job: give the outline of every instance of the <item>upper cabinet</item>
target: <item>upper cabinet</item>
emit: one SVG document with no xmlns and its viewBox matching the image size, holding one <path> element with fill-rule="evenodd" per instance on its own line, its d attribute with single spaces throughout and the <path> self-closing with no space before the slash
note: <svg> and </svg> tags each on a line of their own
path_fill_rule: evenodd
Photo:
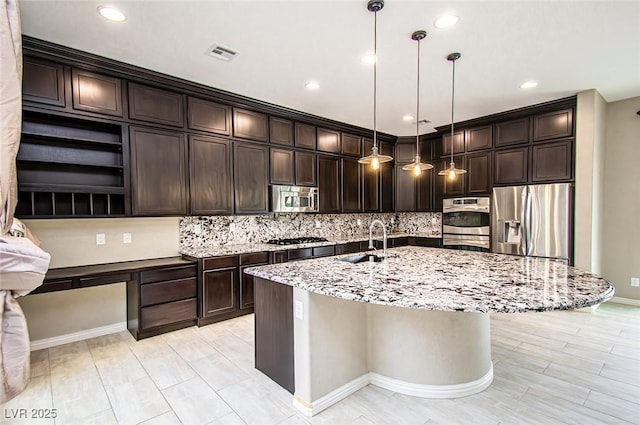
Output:
<svg viewBox="0 0 640 425">
<path fill-rule="evenodd" d="M 527 117 L 503 122 L 495 123 L 495 148 L 506 146 L 526 143 L 529 141 L 528 132 L 528 126 L 529 118 Z"/>
<path fill-rule="evenodd" d="M 465 130 L 457 130 L 453 135 L 453 153 L 456 154 L 465 153 Z M 452 150 L 452 138 L 450 133 L 443 135 L 442 141 L 442 149 L 443 155 L 450 155 Z"/>
<path fill-rule="evenodd" d="M 293 185 L 295 183 L 294 168 L 294 152 L 290 150 L 270 148 L 270 183 L 275 184 Z"/>
<path fill-rule="evenodd" d="M 396 153 L 394 158 L 396 163 L 410 163 L 414 161 L 416 153 L 414 141 L 410 143 L 397 143 L 395 146 L 395 151 Z"/>
<path fill-rule="evenodd" d="M 326 213 L 339 213 L 341 209 L 341 185 L 340 178 L 341 174 L 340 163 L 340 158 L 331 156 L 318 156 L 318 177 L 319 199 L 319 212 Z"/>
<path fill-rule="evenodd" d="M 183 113 L 184 109 L 183 100 L 183 95 L 177 93 L 132 83 L 128 83 L 129 107 L 129 117 L 133 120 L 138 120 L 178 127 L 184 127 L 184 122 Z"/>
<path fill-rule="evenodd" d="M 534 142 L 552 139 L 569 137 L 573 135 L 573 113 L 572 109 L 567 109 L 565 110 L 557 111 L 535 116 L 533 118 L 533 140 Z"/>
<path fill-rule="evenodd" d="M 361 156 L 361 137 L 343 133 L 342 134 L 342 154 L 350 156 L 359 157 Z M 370 150 L 365 150 L 368 156 Z"/>
<path fill-rule="evenodd" d="M 482 153 L 476 153 L 467 156 L 467 173 L 465 174 L 466 182 L 467 194 L 485 194 L 491 192 L 491 163 L 492 157 L 491 152 L 486 152 Z"/>
<path fill-rule="evenodd" d="M 231 141 L 220 138 L 209 137 L 194 135 L 189 138 L 190 210 L 191 215 L 204 215 L 233 214 L 233 178 Z"/>
<path fill-rule="evenodd" d="M 316 163 L 317 163 L 316 154 L 304 152 L 295 152 L 294 159 L 295 157 L 295 184 L 301 186 L 317 186 L 317 182 Z"/>
<path fill-rule="evenodd" d="M 488 149 L 492 148 L 493 144 L 493 136 L 492 125 L 487 125 L 485 126 L 472 128 L 465 130 L 466 147 L 466 151 L 469 152 Z"/>
<path fill-rule="evenodd" d="M 342 158 L 342 212 L 361 212 L 362 208 L 361 195 L 361 179 L 362 173 L 361 164 L 359 164 L 357 159 L 346 158 Z"/>
<path fill-rule="evenodd" d="M 341 153 L 340 134 L 339 132 L 331 130 L 318 128 L 317 131 L 317 150 L 320 151 L 339 154 Z"/>
<path fill-rule="evenodd" d="M 257 141 L 267 142 L 269 137 L 267 116 L 264 114 L 242 109 L 233 108 L 233 133 L 234 137 L 242 138 Z"/>
<path fill-rule="evenodd" d="M 188 97 L 188 127 L 191 129 L 214 133 L 222 135 L 231 135 L 231 108 L 228 106 L 196 98 Z"/>
<path fill-rule="evenodd" d="M 23 66 L 23 100 L 61 107 L 65 107 L 65 91 L 64 70 L 62 65 L 29 57 L 24 57 Z"/>
<path fill-rule="evenodd" d="M 294 125 L 292 121 L 274 117 L 270 117 L 270 143 L 271 143 L 289 146 L 293 146 L 294 142 Z"/>
<path fill-rule="evenodd" d="M 122 110 L 122 88 L 120 79 L 106 76 L 90 72 L 73 69 L 72 76 L 73 109 L 104 114 L 120 117 L 123 115 Z"/>
<path fill-rule="evenodd" d="M 244 142 L 234 142 L 234 169 L 235 173 L 234 180 L 234 190 L 235 206 L 234 210 L 236 214 L 260 214 L 267 213 L 269 208 L 268 195 L 269 173 L 269 156 L 268 147 L 256 144 L 252 144 Z"/>
<path fill-rule="evenodd" d="M 540 144 L 536 144 L 531 147 L 531 172 L 530 181 L 535 182 L 562 181 L 571 180 L 573 173 L 573 145 L 572 140 L 564 140 L 550 143 Z"/>
<path fill-rule="evenodd" d="M 494 160 L 495 168 L 493 180 L 493 185 L 513 185 L 526 183 L 528 178 L 528 147 L 520 147 L 511 149 L 494 151 Z"/>
<path fill-rule="evenodd" d="M 296 122 L 295 125 L 295 147 L 316 150 L 317 138 L 316 127 L 314 126 Z"/>
</svg>

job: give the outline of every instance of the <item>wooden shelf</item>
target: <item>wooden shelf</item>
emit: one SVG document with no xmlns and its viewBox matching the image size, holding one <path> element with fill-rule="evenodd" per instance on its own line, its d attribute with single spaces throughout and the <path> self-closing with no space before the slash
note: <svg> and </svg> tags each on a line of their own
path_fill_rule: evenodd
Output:
<svg viewBox="0 0 640 425">
<path fill-rule="evenodd" d="M 38 164 L 50 164 L 54 166 L 57 165 L 64 165 L 78 167 L 88 167 L 95 168 L 95 167 L 111 169 L 122 170 L 124 167 L 120 165 L 110 165 L 95 163 L 68 162 L 63 161 L 51 160 L 46 160 L 42 159 L 18 157 L 17 160 L 18 162 L 22 162 Z"/>
<path fill-rule="evenodd" d="M 42 122 L 36 122 L 26 121 L 30 118 L 25 118 L 22 127 L 22 132 L 23 136 L 29 136 L 51 140 L 70 141 L 76 143 L 84 143 L 113 146 L 122 146 L 120 130 L 117 126 L 110 126 L 109 131 L 101 131 L 83 128 L 70 125 L 69 126 L 60 124 L 58 125 Z"/>
</svg>

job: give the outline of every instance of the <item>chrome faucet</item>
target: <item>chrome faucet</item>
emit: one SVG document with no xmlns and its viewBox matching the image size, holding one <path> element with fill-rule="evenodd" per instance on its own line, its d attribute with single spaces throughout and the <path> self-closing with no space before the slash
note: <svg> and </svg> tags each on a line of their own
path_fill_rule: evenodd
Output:
<svg viewBox="0 0 640 425">
<path fill-rule="evenodd" d="M 387 237 L 386 228 L 384 224 L 381 220 L 377 219 L 371 222 L 369 229 L 369 244 L 368 248 L 371 249 L 375 249 L 374 245 L 373 244 L 372 232 L 375 225 L 378 224 L 382 227 L 383 231 L 383 256 L 387 256 Z"/>
</svg>

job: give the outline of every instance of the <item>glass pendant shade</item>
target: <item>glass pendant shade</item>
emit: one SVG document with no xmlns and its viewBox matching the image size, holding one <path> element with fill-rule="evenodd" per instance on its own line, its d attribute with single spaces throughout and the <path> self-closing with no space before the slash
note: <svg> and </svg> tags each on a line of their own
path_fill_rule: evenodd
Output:
<svg viewBox="0 0 640 425">
<path fill-rule="evenodd" d="M 452 161 L 450 164 L 449 168 L 443 170 L 438 173 L 438 175 L 443 176 L 445 176 L 451 180 L 455 180 L 456 176 L 465 174 L 467 171 L 463 169 L 459 169 L 455 167 L 455 163 Z"/>
<path fill-rule="evenodd" d="M 452 85 L 451 118 L 451 158 L 449 168 L 442 170 L 437 174 L 441 176 L 445 176 L 451 180 L 455 180 L 456 176 L 465 174 L 467 170 L 456 168 L 453 156 L 454 149 L 453 145 L 454 137 L 454 110 L 455 88 L 455 61 L 461 57 L 461 53 L 455 52 L 447 55 L 447 60 L 452 62 Z"/>
<path fill-rule="evenodd" d="M 369 11 L 374 12 L 374 50 L 373 55 L 376 59 L 373 63 L 374 73 L 373 96 L 373 146 L 369 155 L 359 159 L 358 162 L 362 164 L 368 165 L 370 164 L 372 169 L 377 170 L 379 169 L 381 163 L 389 162 L 393 160 L 391 156 L 379 154 L 377 143 L 377 12 L 383 8 L 384 4 L 384 0 L 369 0 L 367 4 L 367 8 Z"/>
</svg>

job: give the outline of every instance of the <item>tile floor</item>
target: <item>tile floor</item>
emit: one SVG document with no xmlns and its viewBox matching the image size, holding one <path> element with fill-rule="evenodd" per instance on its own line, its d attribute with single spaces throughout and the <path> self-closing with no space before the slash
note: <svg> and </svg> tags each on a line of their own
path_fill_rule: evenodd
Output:
<svg viewBox="0 0 640 425">
<path fill-rule="evenodd" d="M 253 315 L 199 328 L 194 327 L 136 342 L 127 331 L 32 353 L 32 381 L 25 392 L 0 408 L 2 425 L 17 424 L 213 424 L 217 425 L 248 424 L 354 424 L 613 424 L 640 423 L 640 308 L 607 303 L 592 313 L 578 311 L 492 315 L 492 343 L 495 378 L 493 384 L 481 394 L 454 400 L 430 400 L 401 395 L 373 386 L 366 387 L 313 418 L 303 417 L 292 408 L 289 394 L 253 368 Z M 18 420 L 7 418 L 21 408 L 57 409 L 57 419 Z"/>
</svg>

